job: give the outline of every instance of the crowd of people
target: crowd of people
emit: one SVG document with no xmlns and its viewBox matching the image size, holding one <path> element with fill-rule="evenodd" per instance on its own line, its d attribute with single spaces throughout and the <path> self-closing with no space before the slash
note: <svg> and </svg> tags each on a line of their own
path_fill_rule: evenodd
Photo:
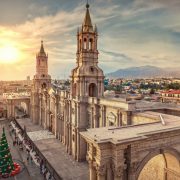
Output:
<svg viewBox="0 0 180 180">
<path fill-rule="evenodd" d="M 38 166 L 40 170 L 40 174 L 42 174 L 44 178 L 44 179 L 49 180 L 54 180 L 54 179 L 50 172 L 46 166 L 43 160 L 34 149 L 32 144 L 28 139 L 23 131 L 19 128 L 17 126 L 15 121 L 11 121 L 11 125 L 9 125 L 13 127 L 11 128 L 10 132 L 9 132 L 13 139 L 13 146 L 17 146 L 18 147 L 20 151 L 26 151 L 27 159 L 26 157 L 27 163 L 33 163 L 33 162 Z"/>
</svg>

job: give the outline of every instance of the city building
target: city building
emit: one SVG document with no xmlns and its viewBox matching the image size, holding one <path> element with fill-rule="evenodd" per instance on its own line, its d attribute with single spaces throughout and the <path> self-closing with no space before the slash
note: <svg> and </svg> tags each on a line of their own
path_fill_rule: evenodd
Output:
<svg viewBox="0 0 180 180">
<path fill-rule="evenodd" d="M 167 102 L 165 103 L 169 102 L 173 102 L 179 104 L 180 102 L 180 90 L 171 90 L 167 91 L 163 91 L 161 94 L 161 98 L 162 102 Z"/>
</svg>

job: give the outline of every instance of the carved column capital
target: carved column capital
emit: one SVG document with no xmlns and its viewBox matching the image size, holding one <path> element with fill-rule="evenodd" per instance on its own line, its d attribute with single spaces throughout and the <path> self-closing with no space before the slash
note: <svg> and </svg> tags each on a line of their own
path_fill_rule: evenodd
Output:
<svg viewBox="0 0 180 180">
<path fill-rule="evenodd" d="M 123 172 L 124 170 L 123 166 L 120 166 L 116 167 L 113 163 L 112 167 L 114 174 L 116 177 L 122 177 L 123 176 Z"/>
<path fill-rule="evenodd" d="M 131 169 L 134 173 L 136 171 L 139 164 L 139 162 L 132 162 L 131 165 Z"/>
<path fill-rule="evenodd" d="M 97 165 L 96 163 L 96 170 L 98 175 L 104 176 L 106 173 L 106 165 L 105 164 L 101 165 Z"/>
</svg>

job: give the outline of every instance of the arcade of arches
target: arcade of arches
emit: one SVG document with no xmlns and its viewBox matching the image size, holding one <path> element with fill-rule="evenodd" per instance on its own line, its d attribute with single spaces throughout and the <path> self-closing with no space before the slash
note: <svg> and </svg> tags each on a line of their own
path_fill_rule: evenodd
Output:
<svg viewBox="0 0 180 180">
<path fill-rule="evenodd" d="M 30 115 L 30 98 L 28 97 L 24 98 L 15 98 L 7 99 L 7 116 L 8 118 L 12 117 L 16 117 L 17 115 L 17 109 L 21 110 L 21 112 L 22 110 L 24 114 L 29 115 Z"/>
</svg>

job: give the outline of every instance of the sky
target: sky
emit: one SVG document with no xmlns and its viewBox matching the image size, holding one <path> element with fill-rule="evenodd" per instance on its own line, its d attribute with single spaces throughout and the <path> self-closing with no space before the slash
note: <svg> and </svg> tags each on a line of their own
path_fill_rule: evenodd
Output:
<svg viewBox="0 0 180 180">
<path fill-rule="evenodd" d="M 97 25 L 99 34 L 98 39 L 99 61 L 99 66 L 103 69 L 105 74 L 114 71 L 118 69 L 139 66 L 150 65 L 167 68 L 172 67 L 180 67 L 180 0 L 89 0 L 92 23 Z M 35 73 L 36 52 L 39 52 L 41 39 L 44 41 L 44 46 L 49 58 L 49 74 L 56 79 L 68 78 L 72 69 L 76 64 L 76 36 L 77 28 L 81 26 L 84 21 L 86 0 L 0 0 L 0 80 L 26 79 L 29 74 L 32 78 Z M 13 58 L 17 59 L 13 61 L 7 61 Z"/>
</svg>

